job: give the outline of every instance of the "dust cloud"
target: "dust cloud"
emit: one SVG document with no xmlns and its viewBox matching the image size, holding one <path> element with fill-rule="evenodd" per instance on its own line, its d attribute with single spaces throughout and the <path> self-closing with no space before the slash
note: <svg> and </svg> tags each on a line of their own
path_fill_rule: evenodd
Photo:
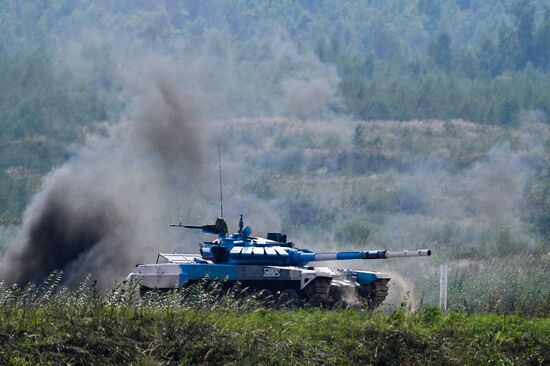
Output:
<svg viewBox="0 0 550 366">
<path fill-rule="evenodd" d="M 234 51 L 235 43 L 227 33 L 215 30 L 209 31 L 199 40 L 179 40 L 176 48 L 148 42 L 124 32 L 116 36 L 95 25 L 85 29 L 76 29 L 62 44 L 55 60 L 58 67 L 95 86 L 98 94 L 113 101 L 101 134 L 88 136 L 84 146 L 72 147 L 72 156 L 44 179 L 42 186 L 26 210 L 20 230 L 7 248 L 0 262 L 0 278 L 9 283 L 40 282 L 53 270 L 63 270 L 67 284 L 76 283 L 89 274 L 104 288 L 123 279 L 136 263 L 151 261 L 158 250 L 189 250 L 189 245 L 174 244 L 184 236 L 194 238 L 192 234 L 182 234 L 168 228 L 168 224 L 177 221 L 204 224 L 214 220 L 218 206 L 216 142 L 221 140 L 222 148 L 230 148 L 231 141 L 226 141 L 212 120 L 232 116 L 281 114 L 303 118 L 324 114 L 336 99 L 338 79 L 334 67 L 322 64 L 311 52 L 300 51 L 281 34 L 275 33 L 271 38 L 252 40 L 250 57 L 244 59 Z M 246 206 L 246 210 L 227 208 L 228 216 L 238 218 L 239 213 L 260 217 L 265 225 L 280 226 L 278 215 L 252 195 L 242 195 L 230 186 L 239 184 L 240 161 L 226 160 L 225 177 L 229 192 L 233 191 L 233 207 Z"/>
<path fill-rule="evenodd" d="M 200 103 L 191 92 L 181 88 L 172 74 L 178 68 L 166 60 L 148 62 L 136 69 L 136 73 L 123 76 L 128 79 L 126 92 L 131 98 L 128 109 L 120 122 L 111 126 L 106 137 L 91 136 L 83 147 L 63 165 L 47 176 L 40 191 L 27 209 L 21 230 L 2 260 L 1 271 L 3 279 L 21 284 L 39 281 L 54 270 L 64 269 L 70 281 L 79 279 L 83 274 L 92 273 L 95 279 L 107 284 L 120 279 L 120 273 L 129 269 L 134 264 L 143 259 L 146 249 L 166 236 L 161 229 L 167 226 L 165 213 L 171 199 L 180 197 L 190 185 L 197 183 L 202 165 Z M 129 82 L 139 78 L 139 82 Z M 190 171 L 194 174 L 183 174 Z"/>
</svg>

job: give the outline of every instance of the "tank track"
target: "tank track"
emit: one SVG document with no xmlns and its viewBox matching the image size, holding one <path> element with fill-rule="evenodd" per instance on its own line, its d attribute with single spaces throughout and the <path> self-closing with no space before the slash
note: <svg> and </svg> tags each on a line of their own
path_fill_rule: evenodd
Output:
<svg viewBox="0 0 550 366">
<path fill-rule="evenodd" d="M 298 283 L 289 283 L 285 285 L 278 283 L 274 286 L 270 282 L 252 284 L 248 282 L 242 282 L 240 286 L 245 286 L 244 290 L 247 292 L 244 297 L 253 297 L 263 306 L 267 308 L 288 309 L 293 309 L 301 307 L 305 305 L 317 307 L 326 303 L 329 298 L 329 292 L 332 278 L 328 278 L 318 277 L 311 282 L 307 287 L 302 290 L 297 287 Z"/>
<path fill-rule="evenodd" d="M 307 305 L 314 306 L 316 307 L 326 303 L 329 299 L 332 278 L 317 278 L 304 289 L 304 293 L 306 300 Z"/>
<path fill-rule="evenodd" d="M 237 289 L 237 296 L 244 302 L 251 298 L 255 299 L 261 305 L 267 308 L 274 308 L 287 309 L 301 307 L 305 305 L 315 307 L 324 306 L 328 301 L 332 278 L 328 277 L 317 277 L 303 289 L 299 289 L 299 281 L 286 281 L 282 282 L 266 281 L 228 281 L 222 282 L 212 281 L 204 281 L 201 286 L 205 289 L 211 289 L 210 285 L 218 283 L 222 287 L 213 287 L 222 294 L 232 289 Z M 174 290 L 169 288 L 164 289 L 162 288 L 151 289 L 141 285 L 138 292 L 142 296 L 149 292 L 166 292 Z M 201 284 L 197 281 L 189 282 L 185 287 L 192 285 Z"/>
<path fill-rule="evenodd" d="M 250 297 L 254 297 L 264 306 L 268 308 L 291 308 L 300 307 L 304 305 L 316 307 L 321 307 L 332 308 L 339 307 L 360 309 L 365 307 L 369 310 L 374 310 L 380 306 L 386 298 L 388 293 L 388 285 L 389 279 L 379 279 L 370 284 L 358 286 L 355 284 L 346 280 L 334 280 L 330 278 L 319 277 L 314 280 L 303 290 L 290 285 L 273 287 L 270 284 L 261 282 L 255 283 L 245 282 L 241 284 L 242 288 L 240 296 L 245 300 Z M 141 286 L 140 289 L 140 295 L 144 296 L 146 292 L 153 291 L 158 291 L 163 292 L 171 289 L 151 289 Z M 237 285 L 234 283 L 225 283 L 225 290 Z M 282 296 L 290 297 L 291 301 L 279 299 Z"/>
<path fill-rule="evenodd" d="M 358 293 L 361 297 L 365 298 L 368 302 L 368 309 L 373 310 L 379 307 L 387 297 L 389 288 L 388 285 L 389 279 L 376 279 L 373 283 L 366 285 L 361 285 L 358 289 Z"/>
<path fill-rule="evenodd" d="M 365 308 L 372 311 L 379 307 L 387 297 L 388 291 L 388 285 L 389 279 L 378 279 L 371 283 L 358 286 L 352 282 L 345 280 L 334 280 L 330 287 L 330 294 L 329 307 L 335 307 L 354 308 L 358 309 Z"/>
</svg>

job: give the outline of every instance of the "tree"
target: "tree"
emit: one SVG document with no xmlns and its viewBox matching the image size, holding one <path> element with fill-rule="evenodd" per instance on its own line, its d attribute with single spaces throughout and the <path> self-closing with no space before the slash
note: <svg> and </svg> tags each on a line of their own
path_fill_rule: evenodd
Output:
<svg viewBox="0 0 550 366">
<path fill-rule="evenodd" d="M 545 18 L 543 22 L 536 31 L 534 39 L 534 47 L 533 51 L 534 55 L 534 64 L 538 67 L 540 67 L 546 70 L 550 70 L 550 8 L 546 10 Z"/>
<path fill-rule="evenodd" d="M 451 38 L 447 32 L 442 32 L 435 40 L 431 42 L 428 48 L 428 54 L 436 64 L 440 66 L 448 73 L 451 71 L 452 63 L 451 42 Z"/>
<path fill-rule="evenodd" d="M 517 0 L 512 6 L 512 14 L 514 17 L 514 22 L 517 40 L 518 51 L 516 58 L 516 67 L 522 69 L 529 62 L 534 60 L 534 44 L 535 22 L 535 8 L 530 0 Z"/>
</svg>

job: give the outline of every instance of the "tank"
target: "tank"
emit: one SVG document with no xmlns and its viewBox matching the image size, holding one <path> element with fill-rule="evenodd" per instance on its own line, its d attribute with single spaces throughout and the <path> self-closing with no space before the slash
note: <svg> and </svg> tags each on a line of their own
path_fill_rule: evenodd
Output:
<svg viewBox="0 0 550 366">
<path fill-rule="evenodd" d="M 366 306 L 370 311 L 381 305 L 388 293 L 389 274 L 379 272 L 311 266 L 311 262 L 324 261 L 340 261 L 360 259 L 366 260 L 426 256 L 432 255 L 429 249 L 395 251 L 383 250 L 326 252 L 320 253 L 298 248 L 281 233 L 268 233 L 266 238 L 253 236 L 251 227 L 243 225 L 243 219 L 241 214 L 238 232 L 230 235 L 226 221 L 219 217 L 213 225 L 185 225 L 179 224 L 171 226 L 202 230 L 205 233 L 218 236 L 213 240 L 200 243 L 200 254 L 189 254 L 159 253 L 155 264 L 138 264 L 126 280 L 139 280 L 141 293 L 151 290 L 165 290 L 181 288 L 202 282 L 217 282 L 227 288 L 237 286 L 243 287 L 247 295 L 253 295 L 266 306 L 281 308 L 292 308 L 304 305 L 331 307 L 339 305 L 346 307 L 355 307 Z"/>
</svg>

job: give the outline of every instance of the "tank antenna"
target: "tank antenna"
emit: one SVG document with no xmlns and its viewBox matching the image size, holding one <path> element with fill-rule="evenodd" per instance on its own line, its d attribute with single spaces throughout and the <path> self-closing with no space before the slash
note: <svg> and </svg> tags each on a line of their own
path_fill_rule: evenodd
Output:
<svg viewBox="0 0 550 366">
<path fill-rule="evenodd" d="M 218 150 L 219 170 L 219 174 L 220 194 L 220 202 L 221 218 L 223 218 L 223 200 L 222 181 L 222 177 L 221 160 L 220 143 L 218 140 L 217 144 Z"/>
</svg>

